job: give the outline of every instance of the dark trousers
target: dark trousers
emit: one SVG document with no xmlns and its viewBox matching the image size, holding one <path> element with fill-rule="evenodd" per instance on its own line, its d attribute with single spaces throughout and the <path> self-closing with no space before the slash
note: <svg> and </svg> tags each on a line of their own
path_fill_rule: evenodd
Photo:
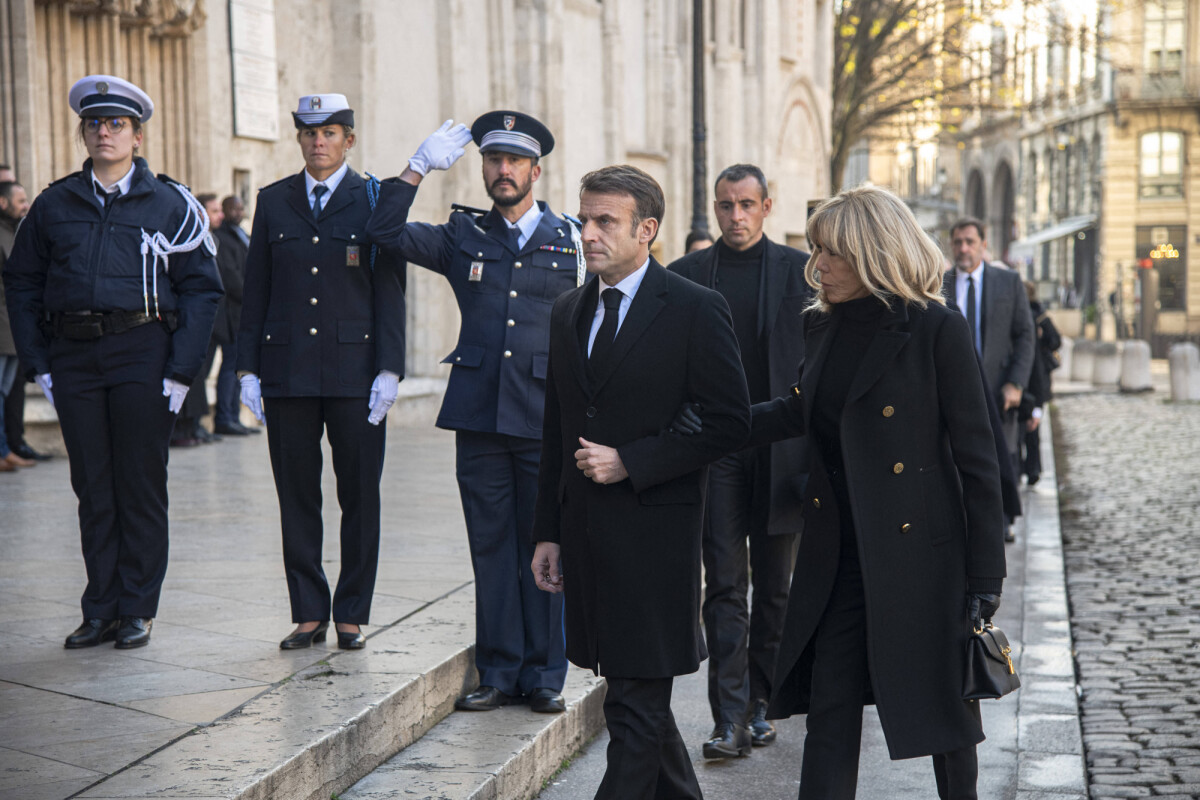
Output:
<svg viewBox="0 0 1200 800">
<path fill-rule="evenodd" d="M 90 341 L 53 340 L 50 350 L 50 364 L 56 408 L 69 459 L 72 486 L 79 500 L 81 540 L 88 581 L 81 603 L 84 618 L 112 619 L 123 616 L 155 617 L 168 559 L 168 504 L 167 481 L 168 443 L 174 418 L 163 395 L 163 377 L 170 337 L 160 324 L 150 324 Z"/>
<path fill-rule="evenodd" d="M 781 638 L 797 541 L 795 535 L 767 535 L 769 502 L 769 448 L 758 448 L 722 458 L 710 466 L 703 543 L 705 586 L 703 617 L 709 654 L 708 695 L 714 721 L 744 724 L 749 701 L 770 698 L 774 665 Z M 754 585 L 750 604 L 747 597 L 750 584 Z"/>
<path fill-rule="evenodd" d="M 19 446 L 24 443 L 24 425 L 25 391 L 26 390 L 24 364 L 18 366 L 18 372 L 13 385 L 4 398 L 3 418 L 7 442 L 10 449 Z"/>
<path fill-rule="evenodd" d="M 687 749 L 681 737 L 671 710 L 672 678 L 643 679 L 608 677 L 604 709 L 610 740 L 607 750 L 607 768 L 595 800 L 701 800 L 702 796 Z"/>
<path fill-rule="evenodd" d="M 384 458 L 385 426 L 369 425 L 367 398 L 296 397 L 264 399 L 264 409 L 270 455 L 280 507 L 284 561 L 293 622 L 327 621 L 331 614 L 335 622 L 364 625 L 368 623 L 377 570 L 380 530 L 380 482 Z M 340 530 L 341 568 L 331 605 L 329 585 L 322 567 L 323 538 L 321 478 L 324 458 L 321 447 L 322 434 L 328 435 L 337 483 L 337 496 L 342 513 Z"/>
<path fill-rule="evenodd" d="M 492 686 L 508 694 L 527 694 L 538 687 L 561 691 L 567 670 L 562 596 L 537 589 L 530 569 L 534 546 L 531 540 L 541 441 L 499 434 L 459 431 L 456 438 L 457 476 L 475 579 L 476 615 L 476 643 L 475 658 L 481 685 Z"/>
<path fill-rule="evenodd" d="M 807 733 L 803 750 L 799 800 L 853 800 L 856 790 L 860 752 L 863 702 L 870 680 L 867 657 L 865 600 L 862 577 L 857 560 L 852 557 L 841 559 L 835 584 L 815 634 L 810 708 L 806 719 Z M 932 756 L 939 797 L 945 800 L 975 800 L 978 767 L 975 746 Z M 973 713 L 979 714 L 977 702 L 971 704 Z"/>
<path fill-rule="evenodd" d="M 210 349 L 210 364 L 219 345 L 221 352 L 221 362 L 218 370 L 214 419 L 214 426 L 227 426 L 239 420 L 240 386 L 236 373 L 237 348 L 235 343 L 217 345 L 215 342 Z"/>
<path fill-rule="evenodd" d="M 1021 472 L 1028 477 L 1040 476 L 1042 465 L 1040 454 L 1040 426 L 1031 431 L 1022 431 L 1024 456 Z"/>
</svg>

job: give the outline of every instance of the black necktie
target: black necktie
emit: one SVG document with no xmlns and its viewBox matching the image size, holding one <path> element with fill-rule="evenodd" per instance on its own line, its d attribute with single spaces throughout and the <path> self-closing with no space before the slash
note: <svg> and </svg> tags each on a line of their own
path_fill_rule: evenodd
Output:
<svg viewBox="0 0 1200 800">
<path fill-rule="evenodd" d="M 114 188 L 111 193 L 102 186 L 98 181 L 94 181 L 95 190 L 99 196 L 102 207 L 107 208 L 109 204 L 122 194 L 119 186 Z"/>
<path fill-rule="evenodd" d="M 977 308 L 975 288 L 973 276 L 968 275 L 967 290 L 966 313 L 972 340 L 972 344 L 981 354 L 981 350 L 977 333 Z"/>
<path fill-rule="evenodd" d="M 312 192 L 314 199 L 312 206 L 314 220 L 315 219 L 319 218 L 322 208 L 321 199 L 324 193 L 328 191 L 328 187 L 322 184 L 316 184 L 313 189 Z"/>
<path fill-rule="evenodd" d="M 622 292 L 615 288 L 604 289 L 602 299 L 604 306 L 604 315 L 601 325 L 593 342 L 590 357 L 591 363 L 599 363 L 610 351 L 617 332 L 618 324 L 619 309 L 622 298 Z"/>
<path fill-rule="evenodd" d="M 520 253 L 519 237 L 520 231 L 516 226 L 510 226 L 506 225 L 507 233 L 507 240 L 514 253 Z"/>
</svg>

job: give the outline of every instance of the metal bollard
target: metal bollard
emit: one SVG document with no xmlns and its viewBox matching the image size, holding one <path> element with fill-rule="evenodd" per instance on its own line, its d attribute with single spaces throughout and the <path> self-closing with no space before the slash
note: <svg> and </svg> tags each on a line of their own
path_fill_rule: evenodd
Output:
<svg viewBox="0 0 1200 800">
<path fill-rule="evenodd" d="M 1150 369 L 1151 353 L 1150 345 L 1146 341 L 1136 340 L 1129 340 L 1124 343 L 1121 362 L 1120 391 L 1129 393 L 1153 391 Z"/>
<path fill-rule="evenodd" d="M 1168 352 L 1170 375 L 1171 397 L 1172 401 L 1200 401 L 1200 350 L 1195 343 L 1183 342 L 1172 345 Z"/>
</svg>

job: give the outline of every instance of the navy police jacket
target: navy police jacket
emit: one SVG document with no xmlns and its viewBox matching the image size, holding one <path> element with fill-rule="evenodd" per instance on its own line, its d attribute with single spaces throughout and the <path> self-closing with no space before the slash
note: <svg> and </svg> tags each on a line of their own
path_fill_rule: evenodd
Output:
<svg viewBox="0 0 1200 800">
<path fill-rule="evenodd" d="M 496 433 L 540 440 L 542 432 L 551 307 L 557 296 L 576 287 L 576 256 L 569 226 L 541 201 L 542 219 L 519 253 L 509 241 L 504 220 L 494 208 L 477 220 L 469 213 L 453 213 L 447 223 L 440 225 L 406 222 L 417 187 L 398 180 L 385 181 L 367 233 L 381 248 L 446 277 L 455 294 L 462 318 L 457 346 L 442 360 L 453 368 L 436 426 L 446 429 Z"/>
<path fill-rule="evenodd" d="M 173 240 L 187 214 L 187 203 L 167 177 L 153 175 L 143 158 L 135 158 L 131 190 L 103 207 L 93 191 L 90 158 L 81 170 L 51 184 L 34 202 L 19 228 L 4 274 L 10 318 L 20 357 L 34 375 L 50 372 L 49 339 L 42 326 L 47 314 L 81 312 L 146 311 L 155 314 L 154 275 L 145 274 L 148 298 L 143 295 L 142 231 L 160 233 Z M 178 314 L 178 327 L 173 333 L 163 376 L 188 385 L 199 372 L 205 357 L 222 287 L 213 254 L 203 243 L 191 251 L 170 255 L 165 272 L 159 263 L 157 279 L 157 309 Z M 154 265 L 153 256 L 146 256 L 146 265 Z"/>
<path fill-rule="evenodd" d="M 315 220 L 309 205 L 303 171 L 259 190 L 245 268 L 242 312 L 238 336 L 238 370 L 258 375 L 263 397 L 367 397 L 376 374 L 385 369 L 403 377 L 405 364 L 405 328 L 404 261 L 380 251 L 372 269 L 366 225 L 371 212 L 365 179 L 349 169 Z"/>
</svg>

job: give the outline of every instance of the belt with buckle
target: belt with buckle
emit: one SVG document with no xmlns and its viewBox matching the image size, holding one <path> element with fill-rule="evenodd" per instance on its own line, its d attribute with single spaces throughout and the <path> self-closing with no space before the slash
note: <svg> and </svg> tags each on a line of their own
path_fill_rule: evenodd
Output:
<svg viewBox="0 0 1200 800">
<path fill-rule="evenodd" d="M 157 317 L 141 311 L 117 311 L 104 313 L 80 312 L 66 312 L 51 315 L 51 328 L 54 336 L 72 340 L 94 340 L 106 335 L 121 333 L 149 323 L 159 321 Z"/>
</svg>

